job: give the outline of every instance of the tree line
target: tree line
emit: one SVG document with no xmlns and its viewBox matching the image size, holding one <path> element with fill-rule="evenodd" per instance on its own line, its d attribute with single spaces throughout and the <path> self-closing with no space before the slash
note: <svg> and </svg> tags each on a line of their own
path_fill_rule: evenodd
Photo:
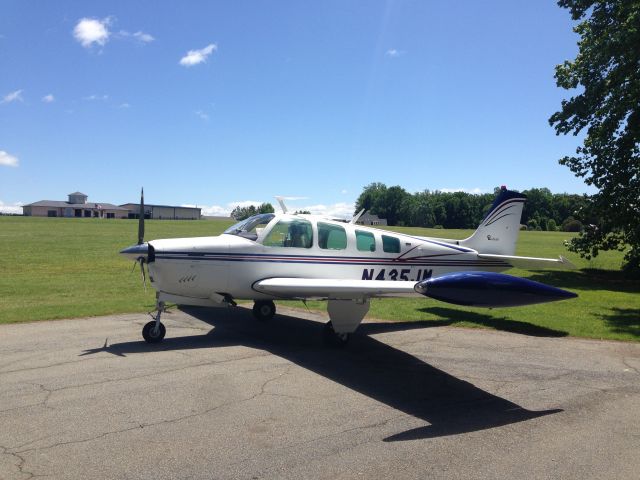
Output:
<svg viewBox="0 0 640 480">
<path fill-rule="evenodd" d="M 240 221 L 250 217 L 257 214 L 270 213 L 274 213 L 274 207 L 269 203 L 265 202 L 257 206 L 253 205 L 243 206 L 238 206 L 233 209 L 230 216 L 236 220 Z"/>
<path fill-rule="evenodd" d="M 365 187 L 356 202 L 356 211 L 364 209 L 387 220 L 388 225 L 467 229 L 474 229 L 479 225 L 491 206 L 499 190 L 497 186 L 493 193 L 473 194 L 462 192 L 447 192 L 426 190 L 412 194 L 399 186 L 388 187 L 382 183 L 371 183 Z M 588 196 L 568 193 L 555 194 L 546 188 L 534 188 L 522 191 L 527 197 L 521 221 L 530 230 L 560 231 L 581 231 L 583 226 L 576 218 L 578 212 L 588 203 Z"/>
</svg>

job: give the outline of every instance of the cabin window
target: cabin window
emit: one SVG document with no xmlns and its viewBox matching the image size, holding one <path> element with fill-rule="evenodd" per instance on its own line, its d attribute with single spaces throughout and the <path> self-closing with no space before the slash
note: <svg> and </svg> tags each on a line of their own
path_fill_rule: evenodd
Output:
<svg viewBox="0 0 640 480">
<path fill-rule="evenodd" d="M 376 248 L 374 235 L 370 232 L 361 231 L 356 229 L 356 236 L 357 250 L 360 251 L 375 252 Z"/>
<path fill-rule="evenodd" d="M 345 230 L 343 227 L 336 225 L 319 222 L 318 225 L 318 244 L 321 249 L 332 249 L 339 250 L 346 249 L 347 243 L 347 238 Z"/>
<path fill-rule="evenodd" d="M 400 253 L 400 241 L 398 238 L 382 235 L 383 251 L 389 253 Z"/>
<path fill-rule="evenodd" d="M 282 219 L 273 227 L 265 239 L 263 245 L 271 247 L 283 247 L 306 248 L 311 248 L 313 238 L 312 227 L 310 221 L 299 219 Z"/>
</svg>

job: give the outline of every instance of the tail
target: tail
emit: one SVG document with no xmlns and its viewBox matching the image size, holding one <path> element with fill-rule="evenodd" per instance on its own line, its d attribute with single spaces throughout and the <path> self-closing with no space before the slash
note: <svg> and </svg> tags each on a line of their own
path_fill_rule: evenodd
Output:
<svg viewBox="0 0 640 480">
<path fill-rule="evenodd" d="M 507 190 L 506 187 L 502 187 L 491 208 L 473 235 L 459 242 L 461 246 L 473 249 L 483 254 L 514 255 L 520 226 L 520 221 L 526 196 L 520 193 Z"/>
</svg>

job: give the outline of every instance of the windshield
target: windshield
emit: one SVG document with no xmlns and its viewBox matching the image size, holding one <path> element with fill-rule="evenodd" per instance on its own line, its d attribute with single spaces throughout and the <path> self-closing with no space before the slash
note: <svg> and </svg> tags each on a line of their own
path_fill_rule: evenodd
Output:
<svg viewBox="0 0 640 480">
<path fill-rule="evenodd" d="M 262 230 L 275 216 L 273 213 L 266 213 L 253 216 L 241 221 L 226 230 L 222 233 L 241 236 L 255 241 Z"/>
</svg>

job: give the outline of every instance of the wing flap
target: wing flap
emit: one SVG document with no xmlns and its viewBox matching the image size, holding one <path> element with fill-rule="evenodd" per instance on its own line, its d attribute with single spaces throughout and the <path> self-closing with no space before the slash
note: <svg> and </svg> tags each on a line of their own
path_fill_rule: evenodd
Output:
<svg viewBox="0 0 640 480">
<path fill-rule="evenodd" d="M 529 269 L 574 269 L 577 267 L 562 255 L 558 259 L 515 256 L 492 254 L 478 254 L 478 258 L 490 260 L 501 260 L 507 262 L 516 268 Z"/>
<path fill-rule="evenodd" d="M 331 279 L 285 278 L 269 278 L 255 282 L 253 289 L 262 293 L 285 297 L 309 297 L 332 298 L 347 298 L 370 297 L 399 294 L 415 293 L 414 288 L 416 281 L 358 280 Z"/>
</svg>

